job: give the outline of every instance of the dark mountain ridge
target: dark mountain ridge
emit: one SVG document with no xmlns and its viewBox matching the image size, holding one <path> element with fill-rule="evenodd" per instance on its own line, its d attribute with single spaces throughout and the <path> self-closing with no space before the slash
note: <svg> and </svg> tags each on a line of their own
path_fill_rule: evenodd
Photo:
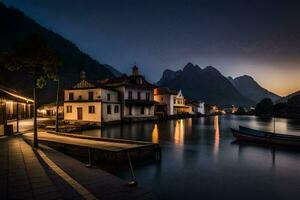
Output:
<svg viewBox="0 0 300 200">
<path fill-rule="evenodd" d="M 59 70 L 59 74 L 61 79 L 61 88 L 66 88 L 71 87 L 73 83 L 79 79 L 79 72 L 85 69 L 88 79 L 99 79 L 113 77 L 121 73 L 109 65 L 101 64 L 86 54 L 80 51 L 80 50 L 76 45 L 59 35 L 43 27 L 17 9 L 11 7 L 7 8 L 3 3 L 0 3 L 0 25 L 1 29 L 0 34 L 0 52 L 8 52 L 12 51 L 17 41 L 21 41 L 28 37 L 34 33 L 39 34 L 41 38 L 45 39 L 59 54 L 62 59 L 63 63 Z M 20 91 L 26 95 L 32 96 L 32 82 L 30 76 L 25 72 L 20 71 L 18 72 L 11 72 L 0 66 L 0 81 L 6 85 Z M 48 82 L 47 86 L 42 90 L 40 91 L 41 101 L 40 103 L 49 102 L 55 100 L 56 83 L 52 82 Z"/>
<path fill-rule="evenodd" d="M 243 75 L 243 76 L 236 77 L 234 80 L 232 77 L 228 77 L 228 78 L 230 81 L 242 95 L 250 99 L 255 102 L 258 102 L 265 98 L 269 98 L 274 102 L 275 102 L 281 97 L 267 90 L 259 85 L 252 77 L 247 75 Z"/>
<path fill-rule="evenodd" d="M 159 86 L 168 87 L 175 90 L 182 90 L 185 96 L 189 98 L 201 100 L 208 103 L 213 104 L 224 106 L 231 106 L 232 104 L 239 105 L 252 105 L 255 103 L 248 99 L 239 93 L 236 88 L 232 85 L 228 79 L 221 74 L 218 70 L 211 66 L 209 66 L 203 69 L 198 66 L 191 63 L 188 63 L 182 70 L 174 71 L 168 69 L 164 71 L 161 79 L 157 83 Z"/>
</svg>

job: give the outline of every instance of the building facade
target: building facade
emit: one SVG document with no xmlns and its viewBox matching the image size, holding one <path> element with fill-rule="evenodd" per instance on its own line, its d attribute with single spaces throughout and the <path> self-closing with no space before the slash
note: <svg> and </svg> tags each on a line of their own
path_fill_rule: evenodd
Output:
<svg viewBox="0 0 300 200">
<path fill-rule="evenodd" d="M 167 116 L 174 115 L 174 100 L 176 96 L 179 93 L 176 91 L 171 90 L 168 88 L 158 88 L 154 89 L 154 99 L 157 103 L 156 104 L 156 108 L 155 110 L 156 114 L 160 114 L 167 115 Z"/>
<path fill-rule="evenodd" d="M 1 85 L 0 86 L 0 136 L 5 134 L 5 130 L 7 126 L 7 122 L 11 120 L 16 120 L 29 118 L 33 117 L 33 105 L 34 101 L 30 98 L 22 95 L 18 92 L 5 86 Z"/>
<path fill-rule="evenodd" d="M 117 121 L 121 120 L 121 107 L 119 99 L 119 92 L 98 83 L 85 80 L 85 75 L 81 75 L 81 80 L 78 82 L 71 88 L 64 91 L 64 120 L 72 122 L 92 123 L 101 124 L 101 123 Z"/>
<path fill-rule="evenodd" d="M 56 115 L 57 107 L 56 102 L 52 102 L 54 103 L 45 104 L 41 106 L 37 109 L 38 115 L 40 117 L 56 117 Z M 63 117 L 64 113 L 64 107 L 62 103 L 59 103 L 58 111 L 59 117 Z"/>
<path fill-rule="evenodd" d="M 182 90 L 178 91 L 171 90 L 168 88 L 158 88 L 154 90 L 154 99 L 157 103 L 156 104 L 156 113 L 158 114 L 163 113 L 168 116 L 183 114 L 192 114 L 193 112 L 193 108 L 192 106 L 187 104 L 187 100 L 184 97 L 181 91 Z"/>
<path fill-rule="evenodd" d="M 132 75 L 129 76 L 125 75 L 121 77 L 112 79 L 104 80 L 101 82 L 110 87 L 111 87 L 120 92 L 121 101 L 122 107 L 122 119 L 127 120 L 141 120 L 145 119 L 154 118 L 154 101 L 153 90 L 155 86 L 146 81 L 144 77 L 139 74 L 138 67 L 134 66 L 132 70 Z"/>
<path fill-rule="evenodd" d="M 204 115 L 205 113 L 205 103 L 200 101 L 192 100 L 186 100 L 187 104 L 187 105 L 192 107 L 192 113 L 195 114 L 200 114 Z"/>
</svg>

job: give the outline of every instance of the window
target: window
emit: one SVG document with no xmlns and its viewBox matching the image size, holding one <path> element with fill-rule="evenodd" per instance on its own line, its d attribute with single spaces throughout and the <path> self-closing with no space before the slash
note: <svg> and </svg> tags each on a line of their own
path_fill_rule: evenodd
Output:
<svg viewBox="0 0 300 200">
<path fill-rule="evenodd" d="M 89 113 L 91 114 L 95 113 L 95 106 L 89 106 Z"/>
<path fill-rule="evenodd" d="M 120 106 L 116 105 L 114 107 L 114 113 L 118 113 L 119 111 L 119 107 Z"/>
<path fill-rule="evenodd" d="M 129 106 L 129 115 L 132 115 L 132 108 L 133 107 Z"/>
<path fill-rule="evenodd" d="M 137 99 L 140 100 L 141 98 L 141 93 L 139 91 L 137 94 Z"/>
<path fill-rule="evenodd" d="M 70 92 L 69 95 L 69 100 L 74 100 L 74 93 Z"/>
<path fill-rule="evenodd" d="M 128 91 L 128 99 L 131 100 L 132 100 L 132 91 Z"/>
<path fill-rule="evenodd" d="M 162 96 L 161 99 L 162 103 L 164 100 L 164 98 Z"/>
<path fill-rule="evenodd" d="M 93 100 L 94 98 L 94 92 L 89 92 L 88 97 L 89 95 L 89 100 Z"/>
<path fill-rule="evenodd" d="M 141 114 L 144 115 L 144 106 L 142 106 L 141 109 Z"/>
<path fill-rule="evenodd" d="M 150 93 L 148 92 L 146 92 L 146 100 L 149 101 L 150 99 Z M 163 99 L 163 98 L 162 97 L 162 99 Z"/>
<path fill-rule="evenodd" d="M 174 98 L 174 104 L 176 104 L 176 98 Z"/>
<path fill-rule="evenodd" d="M 107 100 L 110 101 L 111 97 L 111 96 L 108 92 L 107 96 Z"/>
<path fill-rule="evenodd" d="M 72 113 L 72 106 L 67 106 L 67 113 Z"/>
<path fill-rule="evenodd" d="M 80 100 L 82 100 L 82 96 L 81 95 L 77 98 Z"/>
<path fill-rule="evenodd" d="M 111 105 L 107 105 L 107 114 L 111 114 Z"/>
</svg>

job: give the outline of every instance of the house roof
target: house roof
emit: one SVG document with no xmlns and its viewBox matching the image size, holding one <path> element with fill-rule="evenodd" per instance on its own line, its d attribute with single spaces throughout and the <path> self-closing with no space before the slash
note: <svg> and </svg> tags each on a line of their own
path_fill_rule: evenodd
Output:
<svg viewBox="0 0 300 200">
<path fill-rule="evenodd" d="M 94 81 L 88 80 L 82 79 L 84 80 L 80 80 L 76 82 L 73 86 L 74 87 L 72 87 L 66 90 L 82 89 L 94 89 L 99 88 L 104 89 L 111 90 L 115 91 L 114 88 L 108 86 L 104 84 L 99 81 Z"/>
<path fill-rule="evenodd" d="M 157 87 L 157 86 L 154 85 L 145 80 L 145 79 L 143 76 L 139 75 L 134 75 L 126 76 L 128 75 L 123 75 L 123 76 L 115 78 L 103 80 L 101 81 L 100 82 L 108 86 L 114 87 L 125 86 L 133 88 L 146 89 L 153 89 Z"/>
<path fill-rule="evenodd" d="M 176 95 L 178 94 L 178 91 L 172 90 L 167 87 L 159 87 L 161 88 L 157 88 L 155 91 L 155 95 L 161 95 L 165 94 Z"/>
<path fill-rule="evenodd" d="M 22 95 L 17 91 L 5 86 L 1 84 L 0 85 L 0 98 L 1 98 L 14 101 L 22 103 L 32 103 L 35 101 L 30 98 Z"/>
</svg>

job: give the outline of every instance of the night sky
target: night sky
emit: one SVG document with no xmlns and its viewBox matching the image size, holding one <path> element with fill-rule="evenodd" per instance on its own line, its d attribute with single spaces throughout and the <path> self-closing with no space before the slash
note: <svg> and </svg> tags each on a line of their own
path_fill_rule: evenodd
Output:
<svg viewBox="0 0 300 200">
<path fill-rule="evenodd" d="M 131 67 L 135 63 L 140 66 L 142 73 L 151 81 L 156 81 L 161 77 L 163 70 L 167 68 L 175 70 L 182 68 L 188 62 L 192 62 L 202 67 L 211 65 L 217 68 L 226 76 L 237 76 L 245 74 L 253 76 L 261 85 L 278 94 L 285 95 L 300 89 L 300 2 L 292 1 L 242 0 L 238 1 L 206 0 L 191 1 L 145 0 L 128 1 L 124 0 L 37 0 L 3 0 L 7 5 L 16 7 L 42 25 L 60 34 L 73 42 L 82 50 L 100 62 L 109 64 L 122 72 L 129 73 Z"/>
</svg>

